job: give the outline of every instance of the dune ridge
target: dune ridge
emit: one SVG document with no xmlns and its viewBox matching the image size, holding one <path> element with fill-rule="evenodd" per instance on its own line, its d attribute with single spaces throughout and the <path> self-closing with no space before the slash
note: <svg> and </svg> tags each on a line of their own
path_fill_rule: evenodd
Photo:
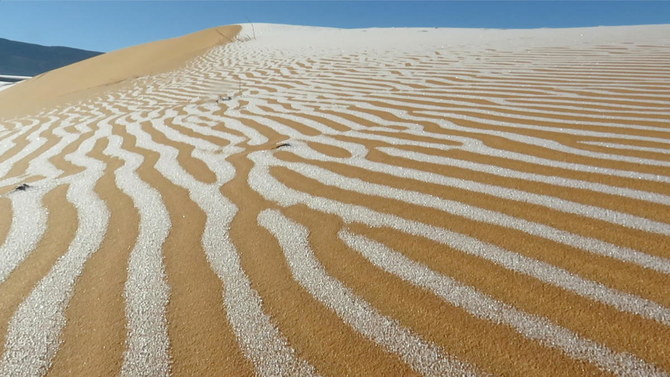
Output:
<svg viewBox="0 0 670 377">
<path fill-rule="evenodd" d="M 112 375 L 135 376 L 455 375 L 594 376 L 668 376 L 670 356 L 665 340 L 670 338 L 670 104 L 670 25 L 542 30 L 388 29 L 340 29 L 264 24 L 241 24 L 111 53 L 29 80 L 0 93 L 0 207 L 10 213 L 0 220 L 0 375 L 33 376 Z M 61 85 L 82 76 L 76 86 Z"/>
</svg>

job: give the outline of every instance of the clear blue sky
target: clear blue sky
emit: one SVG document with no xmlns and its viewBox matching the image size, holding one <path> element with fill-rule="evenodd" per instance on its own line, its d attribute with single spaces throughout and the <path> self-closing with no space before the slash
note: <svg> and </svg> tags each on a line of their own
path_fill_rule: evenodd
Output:
<svg viewBox="0 0 670 377">
<path fill-rule="evenodd" d="M 0 37 L 39 44 L 67 46 L 102 51 L 109 51 L 133 45 L 182 35 L 214 26 L 246 22 L 263 22 L 344 27 L 438 26 L 446 27 L 523 28 L 650 24 L 670 23 L 670 1 L 500 1 L 275 1 L 54 1 L 0 0 Z"/>
</svg>

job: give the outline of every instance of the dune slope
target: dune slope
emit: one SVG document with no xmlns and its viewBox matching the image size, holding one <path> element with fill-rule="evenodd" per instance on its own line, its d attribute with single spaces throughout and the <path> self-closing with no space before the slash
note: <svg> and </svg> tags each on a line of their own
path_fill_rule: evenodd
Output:
<svg viewBox="0 0 670 377">
<path fill-rule="evenodd" d="M 95 95 L 100 95 L 103 90 L 116 90 L 129 80 L 179 68 L 187 61 L 203 53 L 213 47 L 230 41 L 236 34 L 239 28 L 235 26 L 229 26 L 209 29 L 182 37 L 135 46 L 101 55 L 45 73 L 12 88 L 11 94 L 1 94 L 0 99 L 0 117 L 27 113 L 46 108 L 52 107 Z"/>
<path fill-rule="evenodd" d="M 0 222 L 0 375 L 15 376 L 254 376 L 487 376 L 667 376 L 670 371 L 670 127 L 670 25 L 549 30 L 377 29 L 346 30 L 282 25 L 254 24 L 214 29 L 178 39 L 107 54 L 28 81 L 0 93 L 0 207 L 5 215 Z"/>
</svg>

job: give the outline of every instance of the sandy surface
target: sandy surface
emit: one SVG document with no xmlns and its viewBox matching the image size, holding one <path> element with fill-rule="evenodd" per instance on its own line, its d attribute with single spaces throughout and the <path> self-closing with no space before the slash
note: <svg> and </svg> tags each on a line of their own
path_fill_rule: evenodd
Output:
<svg viewBox="0 0 670 377">
<path fill-rule="evenodd" d="M 379 29 L 350 30 L 266 24 L 244 25 L 215 29 L 110 53 L 36 77 L 0 93 L 0 227 L 0 375 L 17 376 L 254 376 L 445 376 L 449 375 L 570 376 L 667 376 L 670 369 L 670 132 L 670 25 L 551 30 Z"/>
<path fill-rule="evenodd" d="M 37 76 L 14 87 L 10 94 L 0 96 L 0 116 L 4 117 L 32 112 L 99 95 L 103 92 L 118 90 L 131 80 L 179 68 L 187 61 L 202 54 L 214 46 L 230 41 L 236 33 L 236 27 L 218 27 L 191 34 L 183 37 L 165 40 L 131 47 L 111 52 L 49 72 Z"/>
</svg>

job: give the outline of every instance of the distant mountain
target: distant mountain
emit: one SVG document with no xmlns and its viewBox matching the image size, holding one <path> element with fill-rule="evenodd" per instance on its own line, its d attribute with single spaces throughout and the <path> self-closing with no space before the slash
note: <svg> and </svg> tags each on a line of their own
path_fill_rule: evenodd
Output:
<svg viewBox="0 0 670 377">
<path fill-rule="evenodd" d="M 90 51 L 64 47 L 51 47 L 9 40 L 0 38 L 0 74 L 5 75 L 34 76 L 38 74 L 58 68 L 86 59 L 102 54 L 99 52 Z"/>
</svg>

